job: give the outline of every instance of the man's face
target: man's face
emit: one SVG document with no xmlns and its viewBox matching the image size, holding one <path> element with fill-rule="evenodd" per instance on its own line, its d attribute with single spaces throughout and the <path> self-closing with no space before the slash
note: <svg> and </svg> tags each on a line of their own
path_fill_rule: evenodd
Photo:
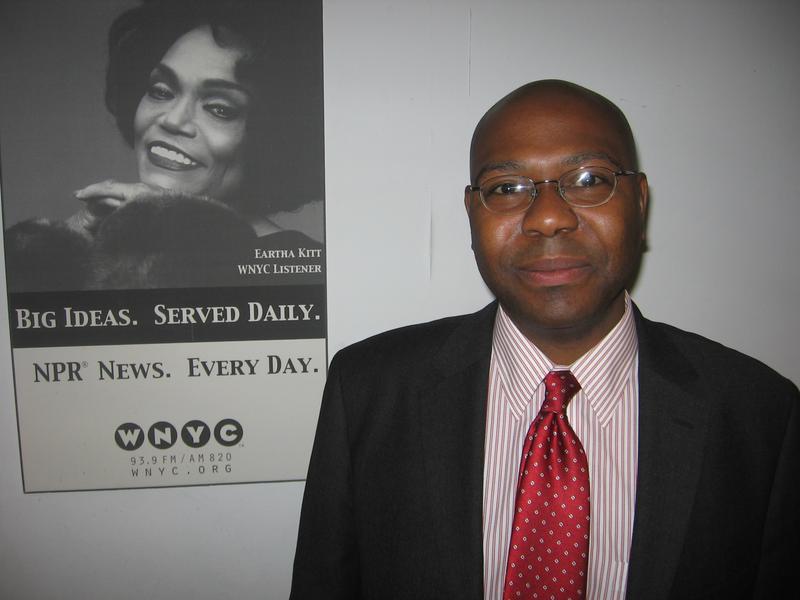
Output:
<svg viewBox="0 0 800 600">
<path fill-rule="evenodd" d="M 624 290 L 636 270 L 643 244 L 647 191 L 645 175 L 620 176 L 615 193 L 605 205 L 589 208 L 570 207 L 559 195 L 556 183 L 537 184 L 539 194 L 527 211 L 511 214 L 490 213 L 482 204 L 478 192 L 466 193 L 465 202 L 471 226 L 473 251 L 482 277 L 522 332 L 531 339 L 606 334 L 621 316 L 624 309 Z M 479 186 L 491 177 L 510 174 L 526 176 L 535 181 L 558 178 L 567 171 L 584 166 L 602 166 L 614 171 L 634 169 L 634 156 L 616 122 L 594 104 L 572 95 L 549 94 L 542 97 L 519 98 L 498 111 L 482 126 L 473 146 L 471 165 L 473 184 Z"/>
</svg>

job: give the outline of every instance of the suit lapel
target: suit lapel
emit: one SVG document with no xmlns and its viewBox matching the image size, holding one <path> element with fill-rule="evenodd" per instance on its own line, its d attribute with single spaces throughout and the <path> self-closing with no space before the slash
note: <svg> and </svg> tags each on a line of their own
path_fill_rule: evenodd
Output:
<svg viewBox="0 0 800 600">
<path fill-rule="evenodd" d="M 668 598 L 682 549 L 702 464 L 703 446 L 708 424 L 709 403 L 697 373 L 692 365 L 658 325 L 644 319 L 637 310 L 637 334 L 639 338 L 639 442 L 638 474 L 634 523 L 627 591 L 627 599 L 647 598 L 654 600 Z"/>
<path fill-rule="evenodd" d="M 429 498 L 442 562 L 441 576 L 446 596 L 478 600 L 483 597 L 482 514 L 482 501 L 486 398 L 492 334 L 496 305 L 492 304 L 462 323 L 443 346 L 434 367 L 437 375 L 419 394 L 420 427 Z"/>
<path fill-rule="evenodd" d="M 635 515 L 626 598 L 668 599 L 684 540 L 702 464 L 703 445 L 707 429 L 710 403 L 698 374 L 690 362 L 666 336 L 660 326 L 644 319 L 637 309 L 636 314 L 639 343 L 639 452 Z M 478 600 L 483 596 L 482 508 L 485 414 L 492 331 L 496 309 L 494 303 L 462 322 L 443 346 L 434 369 L 435 375 L 420 391 L 418 398 L 423 461 L 439 551 L 443 589 L 461 598 Z"/>
</svg>

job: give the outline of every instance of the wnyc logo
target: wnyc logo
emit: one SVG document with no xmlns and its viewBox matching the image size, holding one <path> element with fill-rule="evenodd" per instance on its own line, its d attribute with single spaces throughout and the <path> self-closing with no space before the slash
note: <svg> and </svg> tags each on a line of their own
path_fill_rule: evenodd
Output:
<svg viewBox="0 0 800 600">
<path fill-rule="evenodd" d="M 114 436 L 117 445 L 122 449 L 128 451 L 134 451 L 141 448 L 146 438 L 152 446 L 160 450 L 170 449 L 178 440 L 178 432 L 175 426 L 165 421 L 160 421 L 151 425 L 146 434 L 138 424 L 129 422 L 121 425 L 117 428 Z M 192 448 L 199 448 L 204 446 L 209 442 L 212 431 L 207 424 L 199 420 L 192 420 L 183 425 L 180 432 L 180 437 L 186 445 Z M 238 444 L 243 436 L 243 429 L 240 423 L 233 419 L 227 418 L 220 421 L 214 426 L 213 431 L 214 438 L 220 445 L 228 447 Z"/>
</svg>

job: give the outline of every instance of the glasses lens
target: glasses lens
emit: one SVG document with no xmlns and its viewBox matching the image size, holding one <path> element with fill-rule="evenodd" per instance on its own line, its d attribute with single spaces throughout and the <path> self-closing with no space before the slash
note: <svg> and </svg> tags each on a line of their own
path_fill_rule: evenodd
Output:
<svg viewBox="0 0 800 600">
<path fill-rule="evenodd" d="M 613 195 L 616 184 L 616 176 L 611 170 L 601 167 L 587 167 L 568 172 L 563 175 L 559 181 L 563 196 L 567 202 L 575 206 L 584 207 L 597 206 L 604 203 Z"/>
<path fill-rule="evenodd" d="M 534 186 L 531 180 L 524 177 L 505 176 L 489 179 L 480 186 L 482 198 L 485 205 L 490 211 L 501 213 L 517 212 L 526 208 L 530 205 L 534 194 Z"/>
</svg>

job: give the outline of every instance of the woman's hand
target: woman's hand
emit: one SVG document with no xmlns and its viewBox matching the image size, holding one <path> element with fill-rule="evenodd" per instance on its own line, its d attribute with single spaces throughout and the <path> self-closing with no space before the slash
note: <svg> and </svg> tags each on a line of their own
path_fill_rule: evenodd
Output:
<svg viewBox="0 0 800 600">
<path fill-rule="evenodd" d="M 123 183 L 112 180 L 108 180 L 92 184 L 74 192 L 74 197 L 83 202 L 84 206 L 65 221 L 68 227 L 87 237 L 91 237 L 105 218 L 127 202 L 143 197 L 166 196 L 171 194 L 170 190 L 141 183 Z"/>
</svg>

